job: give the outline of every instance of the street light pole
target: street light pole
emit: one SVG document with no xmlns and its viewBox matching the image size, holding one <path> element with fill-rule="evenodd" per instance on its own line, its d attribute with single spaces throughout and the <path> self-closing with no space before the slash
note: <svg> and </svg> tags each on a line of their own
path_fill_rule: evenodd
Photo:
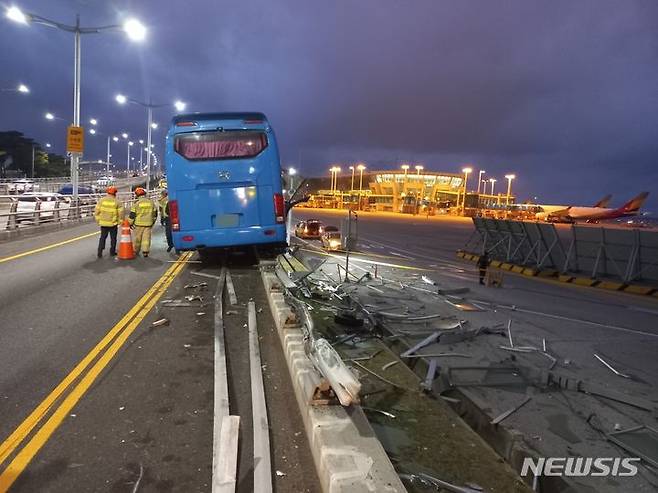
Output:
<svg viewBox="0 0 658 493">
<path fill-rule="evenodd" d="M 486 171 L 484 170 L 480 170 L 478 176 L 478 187 L 477 191 L 478 195 L 480 194 L 480 190 L 482 179 L 482 175 L 486 173 Z M 485 192 L 486 194 L 486 189 Z"/>
<path fill-rule="evenodd" d="M 353 166 L 349 166 L 349 168 L 352 172 L 351 179 L 351 191 L 355 190 L 354 189 L 355 168 L 354 166 Z"/>
<path fill-rule="evenodd" d="M 515 175 L 513 174 L 507 174 L 509 175 L 505 175 L 505 177 L 508 181 L 507 195 L 506 199 L 506 203 L 509 205 L 511 193 L 511 184 L 513 179 L 515 179 Z"/>
<path fill-rule="evenodd" d="M 491 194 L 493 197 L 494 193 L 494 187 L 495 183 L 497 180 L 493 178 L 490 178 L 489 181 L 491 184 Z"/>
<path fill-rule="evenodd" d="M 464 181 L 464 185 L 463 190 L 464 188 L 464 194 L 462 202 L 462 207 L 464 211 L 466 207 L 466 203 L 467 185 L 468 175 L 472 172 L 472 168 L 468 167 L 466 167 L 462 169 L 462 171 L 465 175 Z"/>
</svg>

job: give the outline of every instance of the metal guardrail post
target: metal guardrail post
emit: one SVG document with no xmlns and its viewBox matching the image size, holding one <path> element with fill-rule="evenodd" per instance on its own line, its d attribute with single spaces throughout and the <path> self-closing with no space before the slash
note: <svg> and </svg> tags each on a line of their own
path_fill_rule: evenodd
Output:
<svg viewBox="0 0 658 493">
<path fill-rule="evenodd" d="M 16 229 L 17 225 L 16 218 L 17 207 L 18 203 L 17 199 L 12 198 L 11 201 L 12 200 L 10 207 L 9 217 L 8 218 L 7 229 Z"/>
</svg>

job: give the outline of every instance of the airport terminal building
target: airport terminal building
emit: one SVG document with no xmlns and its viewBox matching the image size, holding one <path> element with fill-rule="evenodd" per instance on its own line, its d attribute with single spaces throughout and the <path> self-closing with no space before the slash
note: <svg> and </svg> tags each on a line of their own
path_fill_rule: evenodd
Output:
<svg viewBox="0 0 658 493">
<path fill-rule="evenodd" d="M 486 194 L 483 187 L 483 193 L 469 191 L 465 193 L 464 173 L 432 172 L 407 172 L 403 170 L 382 170 L 364 173 L 361 191 L 358 187 L 360 181 L 358 175 L 354 183 L 349 177 L 339 177 L 332 190 L 319 190 L 312 198 L 312 205 L 323 207 L 345 208 L 356 207 L 365 210 L 410 213 L 420 213 L 484 207 L 508 202 L 507 196 Z M 473 183 L 467 183 L 470 189 Z M 509 200 L 514 201 L 513 195 Z"/>
</svg>

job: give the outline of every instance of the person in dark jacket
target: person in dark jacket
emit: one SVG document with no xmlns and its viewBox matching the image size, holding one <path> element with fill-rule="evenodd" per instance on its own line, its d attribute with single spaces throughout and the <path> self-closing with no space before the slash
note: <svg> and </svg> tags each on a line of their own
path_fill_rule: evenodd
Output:
<svg viewBox="0 0 658 493">
<path fill-rule="evenodd" d="M 488 267 L 491 261 L 486 250 L 479 258 L 478 263 L 477 261 L 477 266 L 479 270 L 479 284 L 484 285 L 484 279 L 486 275 Z"/>
</svg>

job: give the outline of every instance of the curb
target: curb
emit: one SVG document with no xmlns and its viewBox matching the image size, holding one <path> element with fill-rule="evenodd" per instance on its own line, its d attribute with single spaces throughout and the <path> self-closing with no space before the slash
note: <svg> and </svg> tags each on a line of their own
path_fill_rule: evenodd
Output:
<svg viewBox="0 0 658 493">
<path fill-rule="evenodd" d="M 377 438 L 360 406 L 345 408 L 339 405 L 311 406 L 309 401 L 315 387 L 321 379 L 305 352 L 303 332 L 285 298 L 282 286 L 273 270 L 276 264 L 272 263 L 269 271 L 266 264 L 261 267 L 261 274 L 271 310 L 286 359 L 291 379 L 304 424 L 323 492 L 330 493 L 380 492 L 387 493 L 402 492 L 406 490 L 381 444 Z"/>
<path fill-rule="evenodd" d="M 632 294 L 658 298 L 658 287 L 630 284 L 628 285 L 621 282 L 606 280 L 601 280 L 568 274 L 562 274 L 554 269 L 545 269 L 541 270 L 531 267 L 522 266 L 496 260 L 492 260 L 490 266 L 520 274 L 530 277 L 535 277 L 547 279 L 552 279 L 556 281 L 587 287 L 592 287 L 609 291 L 617 291 Z M 477 261 L 479 256 L 458 249 L 457 256 L 466 260 Z"/>
</svg>

